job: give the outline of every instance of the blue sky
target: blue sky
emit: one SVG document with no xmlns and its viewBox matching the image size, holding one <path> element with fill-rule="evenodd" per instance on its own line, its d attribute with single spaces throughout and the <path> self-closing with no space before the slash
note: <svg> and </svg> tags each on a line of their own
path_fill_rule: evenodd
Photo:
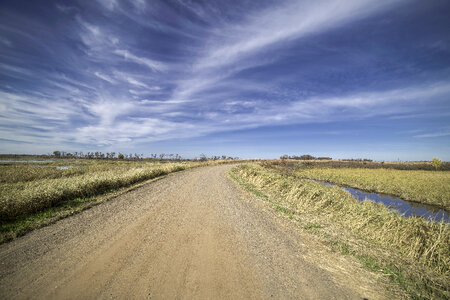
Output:
<svg viewBox="0 0 450 300">
<path fill-rule="evenodd" d="M 416 1 L 398 0 L 381 1 L 365 0 L 228 1 L 161 0 L 23 1 L 2 1 L 0 11 L 0 153 L 47 153 L 55 151 L 120 151 L 128 153 L 177 153 L 188 158 L 201 154 L 269 158 L 287 154 L 309 154 L 336 158 L 365 157 L 380 160 L 429 160 L 436 156 L 450 161 L 450 7 L 450 1 L 441 0 Z"/>
</svg>

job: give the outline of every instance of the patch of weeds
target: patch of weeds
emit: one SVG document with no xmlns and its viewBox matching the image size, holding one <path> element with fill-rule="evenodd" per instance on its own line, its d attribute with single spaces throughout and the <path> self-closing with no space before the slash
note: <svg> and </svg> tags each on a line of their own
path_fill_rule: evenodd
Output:
<svg viewBox="0 0 450 300">
<path fill-rule="evenodd" d="M 391 281 L 397 284 L 402 288 L 409 294 L 412 299 L 447 299 L 447 297 L 439 291 L 431 289 L 429 285 L 426 281 L 422 282 L 418 280 L 415 280 L 409 276 L 405 275 L 402 269 L 396 266 L 391 264 L 392 265 L 379 266 L 382 273 L 386 274 Z"/>
<path fill-rule="evenodd" d="M 319 224 L 315 223 L 310 223 L 302 227 L 306 230 L 316 231 L 317 230 L 323 227 Z"/>
<path fill-rule="evenodd" d="M 365 255 L 356 255 L 356 256 L 362 265 L 368 269 L 375 272 L 380 270 L 381 268 L 381 267 L 378 263 L 373 257 Z"/>
<path fill-rule="evenodd" d="M 340 241 L 332 241 L 331 244 L 332 249 L 339 252 L 344 255 L 354 254 L 354 252 L 348 244 L 344 242 Z"/>
<path fill-rule="evenodd" d="M 290 218 L 288 219 L 293 219 L 294 215 L 294 212 L 291 210 L 287 208 L 277 204 L 274 204 L 274 208 L 278 211 L 282 213 L 287 215 Z"/>
<path fill-rule="evenodd" d="M 249 186 L 247 187 L 249 191 L 250 191 L 257 196 L 263 198 L 268 199 L 268 196 L 261 192 L 257 190 L 252 188 L 252 187 Z"/>
<path fill-rule="evenodd" d="M 86 198 L 77 198 L 72 201 L 75 203 L 83 203 L 88 201 L 88 199 Z M 111 192 L 110 190 L 109 192 Z"/>
</svg>

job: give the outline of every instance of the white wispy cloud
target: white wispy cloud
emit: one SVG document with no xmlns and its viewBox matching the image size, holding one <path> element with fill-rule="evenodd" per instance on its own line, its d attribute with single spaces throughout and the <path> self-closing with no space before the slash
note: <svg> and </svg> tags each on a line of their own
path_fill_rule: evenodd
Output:
<svg viewBox="0 0 450 300">
<path fill-rule="evenodd" d="M 69 6 L 59 3 L 58 2 L 55 6 L 58 10 L 64 13 L 69 13 L 74 11 L 78 11 L 76 10 L 78 9 L 72 6 Z"/>
<path fill-rule="evenodd" d="M 144 0 L 131 0 L 131 1 L 136 8 L 140 11 L 145 10 L 145 9 L 147 6 L 147 2 Z"/>
<path fill-rule="evenodd" d="M 186 80 L 181 81 L 173 97 L 188 97 L 244 69 L 270 63 L 276 59 L 276 54 L 271 59 L 263 58 L 257 54 L 263 51 L 309 35 L 318 34 L 368 16 L 392 7 L 400 2 L 404 2 L 407 0 L 383 1 L 361 0 L 326 0 L 322 1 L 292 1 L 278 2 L 276 7 L 272 6 L 264 10 L 249 15 L 240 23 L 231 23 L 215 30 L 209 38 L 205 48 L 200 50 L 201 55 L 194 62 L 192 66 L 192 72 Z"/>
<path fill-rule="evenodd" d="M 148 86 L 143 90 L 138 90 L 132 89 L 127 90 L 132 94 L 138 96 L 146 95 L 150 93 L 154 93 L 160 91 L 161 89 L 160 87 L 156 86 Z"/>
<path fill-rule="evenodd" d="M 100 4 L 109 10 L 113 10 L 119 6 L 117 5 L 119 5 L 117 0 L 97 0 Z"/>
<path fill-rule="evenodd" d="M 166 69 L 166 66 L 162 63 L 148 58 L 142 57 L 137 56 L 130 52 L 131 51 L 120 49 L 118 49 L 113 52 L 117 54 L 118 55 L 123 56 L 125 60 L 131 61 L 138 64 L 146 66 L 152 70 L 155 71 L 162 71 Z"/>
<path fill-rule="evenodd" d="M 109 126 L 113 127 L 115 121 L 117 117 L 122 115 L 126 115 L 134 110 L 135 108 L 132 103 L 128 101 L 124 101 L 108 99 L 99 99 L 88 104 L 84 107 L 99 120 L 98 123 L 103 126 Z"/>
<path fill-rule="evenodd" d="M 114 77 L 118 80 L 125 82 L 138 88 L 149 90 L 153 89 L 151 87 L 142 81 L 146 79 L 145 77 L 147 76 L 138 75 L 131 73 L 124 72 L 116 70 L 112 73 L 114 73 Z"/>
<path fill-rule="evenodd" d="M 446 131 L 444 132 L 440 132 L 424 134 L 416 135 L 413 137 L 418 138 L 430 138 L 439 137 L 450 136 L 450 131 Z"/>
<path fill-rule="evenodd" d="M 94 24 L 85 20 L 77 14 L 76 19 L 78 24 L 77 33 L 81 41 L 87 48 L 87 54 L 101 61 L 109 58 L 109 53 L 113 51 L 120 43 L 119 38 L 108 30 L 97 24 Z"/>
<path fill-rule="evenodd" d="M 254 15 L 250 15 L 243 24 L 233 24 L 221 30 L 221 35 L 227 34 L 229 36 L 207 50 L 207 54 L 198 62 L 196 68 L 200 69 L 228 64 L 242 57 L 283 41 L 301 38 L 307 35 L 319 33 L 367 16 L 396 5 L 401 0 L 393 1 L 351 0 L 342 1 L 338 0 L 329 0 L 325 1 L 288 1 L 276 8 L 271 7 Z"/>
<path fill-rule="evenodd" d="M 109 76 L 101 73 L 102 72 L 95 72 L 94 75 L 103 80 L 108 82 L 112 84 L 116 83 L 116 81 Z"/>
<path fill-rule="evenodd" d="M 10 75 L 12 74 L 10 73 L 15 73 L 16 75 L 25 76 L 32 76 L 33 74 L 31 71 L 21 67 L 9 65 L 9 64 L 0 63 L 0 69 L 2 69 Z"/>
<path fill-rule="evenodd" d="M 98 102 L 87 108 L 100 120 L 96 123 L 79 129 L 78 135 L 83 136 L 83 140 L 95 141 L 104 144 L 114 144 L 117 138 L 131 138 L 134 142 L 166 140 L 172 138 L 185 138 L 225 131 L 276 125 L 332 122 L 350 119 L 361 120 L 371 117 L 384 116 L 404 112 L 405 108 L 421 99 L 426 98 L 425 102 L 432 102 L 435 96 L 450 95 L 450 88 L 444 82 L 434 84 L 393 90 L 382 92 L 368 92 L 348 95 L 341 97 L 319 97 L 294 101 L 283 106 L 278 103 L 255 101 L 229 101 L 221 109 L 213 108 L 207 108 L 199 111 L 193 121 L 192 116 L 198 108 L 196 102 L 173 100 L 145 100 L 130 102 Z M 428 133 L 416 137 L 432 137 Z M 186 120 L 177 120 L 182 116 L 187 116 Z M 121 116 L 127 116 L 124 120 L 117 118 Z M 448 132 L 439 132 L 442 136 Z M 143 114 L 146 116 L 131 117 Z M 233 109 L 237 105 L 241 109 Z M 345 109 L 345 114 L 340 113 Z"/>
<path fill-rule="evenodd" d="M 29 94 L 11 93 L 0 92 L 0 108 L 2 112 L 0 115 L 0 135 L 1 139 L 7 139 L 8 143 L 1 143 L 0 151 L 10 151 L 15 148 L 15 151 L 24 151 L 23 144 L 32 145 L 32 149 L 49 149 L 53 145 L 62 145 L 70 141 L 71 136 L 66 134 L 73 127 L 70 120 L 74 117 L 78 117 L 82 114 L 81 107 L 76 105 L 73 101 L 61 99 L 57 102 L 50 98 L 42 97 L 35 97 Z"/>
</svg>

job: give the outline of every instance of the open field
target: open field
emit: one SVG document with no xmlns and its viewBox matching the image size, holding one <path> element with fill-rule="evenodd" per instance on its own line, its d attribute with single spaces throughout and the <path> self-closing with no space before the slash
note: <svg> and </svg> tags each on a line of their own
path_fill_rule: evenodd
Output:
<svg viewBox="0 0 450 300">
<path fill-rule="evenodd" d="M 173 166 L 182 166 L 183 168 L 196 164 L 192 162 L 164 162 L 152 161 L 148 162 L 134 161 L 110 160 L 57 160 L 53 161 L 40 161 L 36 163 L 8 162 L 0 162 L 0 184 L 33 182 L 45 179 L 65 179 L 83 175 L 89 175 L 95 177 L 102 172 L 110 172 L 117 175 L 129 170 L 134 170 L 139 168 L 147 170 Z"/>
<path fill-rule="evenodd" d="M 1 179 L 0 192 L 0 219 L 8 220 L 38 212 L 64 201 L 80 197 L 87 197 L 96 195 L 170 173 L 176 171 L 183 170 L 192 165 L 184 163 L 168 163 L 164 164 L 154 163 L 104 162 L 77 165 L 79 163 L 65 163 L 70 169 L 61 170 L 56 168 L 61 163 L 51 163 L 42 165 L 28 164 L 24 165 L 14 164 L 0 166 Z"/>
<path fill-rule="evenodd" d="M 274 204 L 276 209 L 297 220 L 306 230 L 319 234 L 322 239 L 338 248 L 345 254 L 350 254 L 372 269 L 383 273 L 401 286 L 413 297 L 434 298 L 449 297 L 450 235 L 450 224 L 429 222 L 420 217 L 405 218 L 383 205 L 367 201 L 359 202 L 353 198 L 351 194 L 337 187 L 331 187 L 292 176 L 287 172 L 283 174 L 271 168 L 255 164 L 248 164 L 235 167 L 231 174 L 239 182 L 251 191 Z"/>
<path fill-rule="evenodd" d="M 284 162 L 285 165 L 296 166 L 300 166 L 303 168 L 353 168 L 376 169 L 384 169 L 407 170 L 425 170 L 434 171 L 437 169 L 428 161 L 412 161 L 408 162 L 388 161 L 375 161 L 353 160 L 300 160 L 286 159 Z M 437 171 L 450 171 L 450 162 L 442 162 L 440 167 L 438 167 Z M 271 160 L 272 163 L 280 164 L 280 160 Z"/>
</svg>

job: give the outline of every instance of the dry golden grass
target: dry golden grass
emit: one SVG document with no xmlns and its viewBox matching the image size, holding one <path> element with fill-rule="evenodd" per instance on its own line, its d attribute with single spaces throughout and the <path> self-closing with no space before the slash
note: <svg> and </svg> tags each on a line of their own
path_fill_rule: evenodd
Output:
<svg viewBox="0 0 450 300">
<path fill-rule="evenodd" d="M 374 247 L 378 247 L 395 252 L 392 257 L 400 256 L 419 268 L 411 267 L 408 272 L 413 273 L 429 291 L 424 291 L 424 295 L 448 295 L 448 286 L 450 257 L 450 224 L 430 222 L 420 217 L 406 218 L 393 211 L 389 210 L 386 206 L 369 201 L 359 202 L 353 198 L 351 194 L 337 187 L 330 187 L 306 180 L 284 175 L 272 169 L 253 164 L 239 166 L 233 169 L 232 174 L 242 182 L 294 214 L 316 216 L 334 225 L 338 228 L 345 228 L 352 236 L 370 243 Z M 425 275 L 420 270 L 427 270 Z"/>
</svg>

